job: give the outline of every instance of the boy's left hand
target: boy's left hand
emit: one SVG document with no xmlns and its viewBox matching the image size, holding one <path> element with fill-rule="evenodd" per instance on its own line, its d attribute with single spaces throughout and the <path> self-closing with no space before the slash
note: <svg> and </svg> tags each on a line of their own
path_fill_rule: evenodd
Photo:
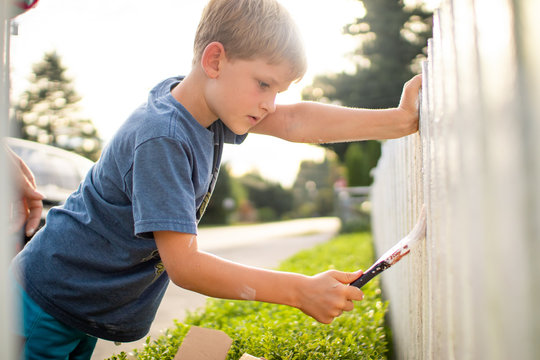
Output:
<svg viewBox="0 0 540 360">
<path fill-rule="evenodd" d="M 398 109 L 406 114 L 406 118 L 410 120 L 410 132 L 411 134 L 418 131 L 418 123 L 419 117 L 418 110 L 418 98 L 420 89 L 422 85 L 422 75 L 416 75 L 411 79 L 407 82 L 404 85 Z"/>
</svg>

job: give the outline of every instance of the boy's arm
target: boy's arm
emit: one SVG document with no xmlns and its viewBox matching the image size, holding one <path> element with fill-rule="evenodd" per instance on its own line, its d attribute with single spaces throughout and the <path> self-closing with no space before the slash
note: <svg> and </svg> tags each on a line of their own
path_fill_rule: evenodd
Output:
<svg viewBox="0 0 540 360">
<path fill-rule="evenodd" d="M 349 311 L 353 309 L 353 300 L 360 300 L 364 297 L 360 289 L 347 285 L 360 276 L 362 272 L 346 273 L 333 270 L 309 277 L 300 274 L 281 272 L 251 267 L 232 262 L 198 250 L 196 235 L 166 231 L 154 232 L 159 252 L 167 272 L 172 281 L 180 287 L 214 297 L 233 299 L 254 300 L 287 305 L 295 307 L 323 323 L 329 323 L 344 311 Z"/>
<path fill-rule="evenodd" d="M 421 75 L 417 75 L 405 84 L 398 108 L 377 110 L 349 108 L 345 107 L 312 102 L 304 102 L 288 105 L 278 105 L 275 112 L 269 115 L 250 131 L 250 132 L 275 136 L 290 141 L 308 143 L 326 143 L 363 140 L 396 138 L 411 134 L 418 130 L 418 116 L 417 101 L 419 90 L 421 86 Z"/>
</svg>

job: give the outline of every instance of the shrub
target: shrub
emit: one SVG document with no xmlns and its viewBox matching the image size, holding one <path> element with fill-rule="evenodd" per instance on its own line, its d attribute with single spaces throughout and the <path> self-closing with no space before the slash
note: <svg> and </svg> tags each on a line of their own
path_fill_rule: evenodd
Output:
<svg viewBox="0 0 540 360">
<path fill-rule="evenodd" d="M 270 360 L 285 359 L 289 360 L 354 359 L 380 359 L 386 357 L 388 346 L 384 325 L 384 316 L 388 305 L 382 302 L 377 277 L 363 288 L 364 300 L 355 304 L 355 309 L 339 317 L 330 325 L 321 324 L 296 309 L 280 305 L 255 302 L 210 299 L 203 310 L 188 314 L 184 324 L 177 322 L 175 327 L 153 342 L 148 338 L 146 347 L 135 352 L 138 359 L 173 359 L 178 348 L 189 327 L 193 325 L 221 330 L 227 333 L 234 341 L 227 360 L 238 360 L 244 352 Z M 373 251 L 370 237 L 367 233 L 341 235 L 329 242 L 299 253 L 282 263 L 278 270 L 295 272 L 311 275 L 333 268 L 346 271 L 353 271 L 359 268 L 367 269 L 373 261 Z M 111 359 L 126 359 L 125 353 Z"/>
</svg>

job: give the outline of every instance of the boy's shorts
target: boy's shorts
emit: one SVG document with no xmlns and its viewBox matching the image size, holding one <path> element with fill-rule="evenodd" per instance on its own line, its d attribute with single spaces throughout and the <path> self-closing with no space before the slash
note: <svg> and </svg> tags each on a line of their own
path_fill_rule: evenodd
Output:
<svg viewBox="0 0 540 360">
<path fill-rule="evenodd" d="M 29 360 L 40 359 L 64 359 L 83 360 L 90 359 L 98 339 L 78 330 L 61 323 L 41 309 L 27 294 L 11 275 L 11 280 L 14 285 L 15 294 L 15 298 L 19 303 L 23 314 L 22 331 L 18 325 L 19 334 L 23 339 L 21 359 Z"/>
</svg>

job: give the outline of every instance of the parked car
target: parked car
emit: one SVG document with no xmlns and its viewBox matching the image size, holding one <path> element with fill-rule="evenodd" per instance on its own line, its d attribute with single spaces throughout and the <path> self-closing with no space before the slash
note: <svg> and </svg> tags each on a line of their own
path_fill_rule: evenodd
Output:
<svg viewBox="0 0 540 360">
<path fill-rule="evenodd" d="M 63 204 L 67 198 L 79 185 L 94 162 L 78 154 L 55 147 L 34 142 L 15 138 L 7 138 L 7 144 L 17 155 L 21 157 L 31 170 L 35 177 L 37 188 L 45 197 L 43 204 L 43 210 L 39 229 L 44 225 L 47 213 L 51 207 Z M 23 235 L 25 244 L 30 238 Z"/>
</svg>

